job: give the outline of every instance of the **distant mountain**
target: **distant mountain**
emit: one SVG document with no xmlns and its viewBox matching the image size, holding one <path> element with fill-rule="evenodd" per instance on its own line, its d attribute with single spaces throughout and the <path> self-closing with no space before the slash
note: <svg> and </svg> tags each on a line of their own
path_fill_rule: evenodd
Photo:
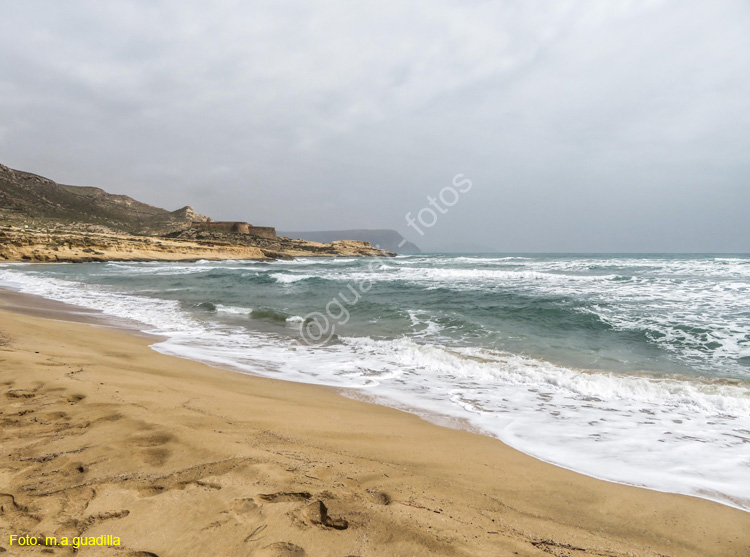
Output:
<svg viewBox="0 0 750 557">
<path fill-rule="evenodd" d="M 402 254 L 421 254 L 420 248 L 413 243 L 408 241 L 397 231 L 388 229 L 356 229 L 354 230 L 322 231 L 279 231 L 278 235 L 282 236 L 323 243 L 329 243 L 333 241 L 346 240 L 369 241 L 372 246 L 376 246 L 382 249 Z"/>
<path fill-rule="evenodd" d="M 0 220 L 19 223 L 33 220 L 40 224 L 60 223 L 97 225 L 113 231 L 135 234 L 162 234 L 184 228 L 193 220 L 207 220 L 204 216 L 197 213 L 189 206 L 172 212 L 137 201 L 127 196 L 110 194 L 99 188 L 91 187 L 60 185 L 49 179 L 30 173 L 12 169 L 0 164 Z"/>
</svg>

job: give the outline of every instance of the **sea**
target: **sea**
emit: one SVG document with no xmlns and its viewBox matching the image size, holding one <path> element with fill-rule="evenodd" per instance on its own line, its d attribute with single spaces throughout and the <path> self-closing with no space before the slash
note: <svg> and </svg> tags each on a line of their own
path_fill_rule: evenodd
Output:
<svg viewBox="0 0 750 557">
<path fill-rule="evenodd" d="M 0 285 L 103 312 L 112 318 L 137 322 L 143 331 L 159 335 L 152 347 L 156 351 L 254 375 L 341 388 L 342 393 L 419 414 L 427 419 L 489 435 L 536 458 L 598 478 L 663 491 L 693 495 L 750 511 L 750 255 L 646 255 L 434 254 L 375 258 L 302 258 L 292 261 L 201 261 L 193 263 L 123 262 L 73 264 L 0 264 Z"/>
</svg>

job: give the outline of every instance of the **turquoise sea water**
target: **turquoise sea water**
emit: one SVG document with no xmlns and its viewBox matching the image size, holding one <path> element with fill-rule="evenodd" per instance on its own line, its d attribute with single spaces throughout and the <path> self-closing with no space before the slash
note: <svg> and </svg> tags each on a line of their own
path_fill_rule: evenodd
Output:
<svg viewBox="0 0 750 557">
<path fill-rule="evenodd" d="M 618 255 L 516 255 L 406 255 L 391 259 L 305 259 L 289 262 L 108 263 L 72 265 L 0 265 L 0 280 L 14 288 L 140 321 L 143 329 L 163 334 L 169 339 L 154 346 L 157 350 L 265 376 L 345 387 L 390 405 L 457 418 L 534 456 L 599 477 L 670 491 L 691 493 L 750 510 L 750 256 Z"/>
</svg>

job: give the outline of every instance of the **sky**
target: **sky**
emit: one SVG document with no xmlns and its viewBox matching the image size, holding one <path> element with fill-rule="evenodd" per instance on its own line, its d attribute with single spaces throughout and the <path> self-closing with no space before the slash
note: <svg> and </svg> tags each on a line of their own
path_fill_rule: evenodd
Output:
<svg viewBox="0 0 750 557">
<path fill-rule="evenodd" d="M 382 0 L 378 2 L 149 0 L 71 1 L 0 0 L 0 163 L 46 176 L 60 183 L 96 186 L 172 210 L 188 205 L 217 220 L 242 220 L 283 230 L 394 228 L 425 249 L 523 252 L 750 252 L 750 2 L 746 0 L 538 1 Z"/>
</svg>

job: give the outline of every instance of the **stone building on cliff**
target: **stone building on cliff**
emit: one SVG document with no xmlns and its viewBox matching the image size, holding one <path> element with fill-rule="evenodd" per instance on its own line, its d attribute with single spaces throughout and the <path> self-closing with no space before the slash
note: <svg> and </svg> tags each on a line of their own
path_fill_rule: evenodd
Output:
<svg viewBox="0 0 750 557">
<path fill-rule="evenodd" d="M 230 221 L 215 221 L 209 220 L 204 222 L 202 221 L 193 222 L 191 226 L 193 228 L 226 232 L 252 235 L 270 239 L 273 239 L 277 237 L 276 231 L 274 227 L 264 227 L 254 226 L 246 222 Z"/>
</svg>

